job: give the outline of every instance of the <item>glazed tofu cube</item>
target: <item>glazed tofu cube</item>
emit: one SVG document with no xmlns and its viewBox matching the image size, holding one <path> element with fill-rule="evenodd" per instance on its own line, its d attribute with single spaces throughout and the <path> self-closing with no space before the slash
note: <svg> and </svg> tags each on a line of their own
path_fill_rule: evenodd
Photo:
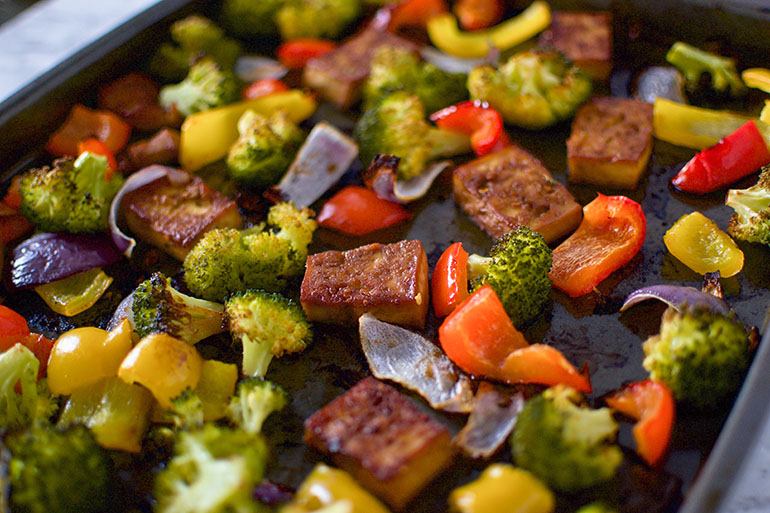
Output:
<svg viewBox="0 0 770 513">
<path fill-rule="evenodd" d="M 329 251 L 309 256 L 306 265 L 306 271 L 301 287 L 300 300 L 309 320 L 340 324 L 356 324 L 359 317 L 367 312 L 386 322 L 422 328 L 424 324 L 429 302 L 428 268 L 426 255 L 420 241 L 410 240 L 386 245 L 375 243 L 343 252 Z"/>
<path fill-rule="evenodd" d="M 649 160 L 653 144 L 652 131 L 653 109 L 651 104 L 629 99 L 603 97 L 594 99 L 589 103 L 580 108 L 573 123 L 571 135 L 567 142 L 569 177 L 570 182 L 631 190 L 636 188 Z"/>
<path fill-rule="evenodd" d="M 579 224 L 582 217 L 582 208 L 562 184 L 555 180 L 547 169 L 532 155 L 520 147 L 514 145 L 470 162 L 454 170 L 453 185 L 455 200 L 477 225 L 495 239 L 522 225 L 542 234 L 547 242 L 553 242 L 571 233 Z"/>
<path fill-rule="evenodd" d="M 604 12 L 553 12 L 551 26 L 542 34 L 539 42 L 541 46 L 555 49 L 560 51 L 581 69 L 597 80 L 605 80 L 609 77 L 612 67 L 612 51 L 613 43 L 611 14 Z"/>
<path fill-rule="evenodd" d="M 351 474 L 362 484 L 398 510 L 402 510 L 409 500 L 449 463 L 454 451 L 450 442 L 450 434 L 447 428 L 421 411 L 408 399 L 392 387 L 370 377 L 361 381 L 348 391 L 317 412 L 305 421 L 305 442 L 312 447 L 331 456 L 337 465 Z"/>
<path fill-rule="evenodd" d="M 347 109 L 359 101 L 361 96 L 361 86 L 370 73 L 370 63 L 378 48 L 382 46 L 396 46 L 416 50 L 415 45 L 386 31 L 381 31 L 369 28 L 349 39 L 342 45 L 330 53 L 311 59 L 304 68 L 303 77 L 303 84 L 319 92 L 322 97 L 342 109 Z"/>
<path fill-rule="evenodd" d="M 171 181 L 168 177 L 160 178 L 128 193 L 121 203 L 121 212 L 129 228 L 135 235 L 179 260 L 183 259 L 205 232 L 215 228 L 242 228 L 242 220 L 235 202 L 211 188 L 199 177 L 188 174 L 186 178 Z"/>
</svg>

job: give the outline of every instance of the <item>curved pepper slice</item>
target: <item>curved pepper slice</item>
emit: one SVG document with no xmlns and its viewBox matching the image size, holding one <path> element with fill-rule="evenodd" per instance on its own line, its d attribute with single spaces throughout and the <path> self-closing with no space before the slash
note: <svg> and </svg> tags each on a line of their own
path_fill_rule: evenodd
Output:
<svg viewBox="0 0 770 513">
<path fill-rule="evenodd" d="M 127 144 L 131 131 L 131 126 L 114 113 L 104 110 L 92 110 L 82 105 L 76 104 L 72 108 L 68 117 L 63 124 L 50 138 L 45 149 L 50 153 L 58 156 L 69 155 L 74 156 L 78 155 L 78 146 L 81 141 L 93 137 L 104 143 L 113 153 L 117 153 Z"/>
<path fill-rule="evenodd" d="M 404 0 L 396 5 L 390 13 L 390 20 L 387 27 L 389 31 L 396 32 L 403 27 L 414 27 L 423 28 L 432 17 L 447 12 L 448 10 L 445 0 Z"/>
<path fill-rule="evenodd" d="M 284 43 L 279 46 L 276 52 L 277 59 L 288 69 L 302 69 L 310 59 L 329 53 L 337 47 L 337 43 L 331 40 L 314 38 L 298 38 Z"/>
<path fill-rule="evenodd" d="M 500 22 L 503 16 L 505 10 L 505 6 L 501 0 L 460 0 L 453 5 L 453 11 L 457 17 L 462 28 L 466 30 L 476 30 L 489 28 Z"/>
<path fill-rule="evenodd" d="M 31 334 L 26 319 L 15 311 L 3 305 L 0 305 L 0 352 L 5 352 Z"/>
<path fill-rule="evenodd" d="M 78 155 L 87 152 L 97 155 L 103 156 L 107 159 L 108 169 L 104 176 L 104 180 L 110 180 L 111 176 L 117 169 L 117 162 L 114 154 L 105 143 L 95 138 L 89 138 L 82 141 L 78 144 Z"/>
<path fill-rule="evenodd" d="M 770 94 L 770 69 L 760 68 L 751 68 L 743 71 L 741 77 L 746 86 L 759 89 Z"/>
<path fill-rule="evenodd" d="M 410 219 L 412 215 L 399 204 L 379 198 L 375 192 L 364 187 L 356 186 L 349 186 L 342 189 L 325 203 L 317 217 L 318 225 L 333 229 L 349 235 L 360 236 L 378 230 L 386 228 Z"/>
<path fill-rule="evenodd" d="M 430 119 L 439 127 L 464 133 L 470 136 L 472 147 L 477 156 L 482 156 L 499 150 L 512 144 L 505 130 L 502 117 L 498 111 L 490 107 L 487 103 L 476 100 L 462 102 L 456 105 L 447 107 L 431 115 Z"/>
<path fill-rule="evenodd" d="M 642 247 L 646 234 L 646 218 L 639 204 L 624 196 L 606 196 L 599 194 L 597 198 L 583 208 L 584 217 L 578 229 L 553 251 L 553 265 L 549 275 L 555 287 L 573 297 L 578 297 L 587 293 L 613 272 L 631 260 Z"/>
<path fill-rule="evenodd" d="M 461 241 L 451 245 L 443 252 L 435 266 L 431 281 L 431 296 L 434 313 L 437 317 L 443 317 L 449 314 L 469 296 L 467 284 L 467 269 L 468 253 L 463 249 Z"/>
<path fill-rule="evenodd" d="M 619 391 L 606 398 L 606 403 L 615 410 L 638 421 L 633 428 L 633 433 L 637 446 L 637 452 L 649 465 L 654 466 L 660 461 L 665 452 L 669 442 L 674 423 L 675 413 L 675 403 L 672 394 L 665 384 L 651 380 L 646 380 L 628 385 Z"/>
<path fill-rule="evenodd" d="M 664 235 L 664 242 L 670 253 L 695 272 L 702 274 L 718 271 L 723 278 L 733 276 L 742 270 L 744 262 L 744 254 L 730 236 L 719 228 L 714 222 L 698 212 L 694 212 L 681 217 Z"/>
</svg>

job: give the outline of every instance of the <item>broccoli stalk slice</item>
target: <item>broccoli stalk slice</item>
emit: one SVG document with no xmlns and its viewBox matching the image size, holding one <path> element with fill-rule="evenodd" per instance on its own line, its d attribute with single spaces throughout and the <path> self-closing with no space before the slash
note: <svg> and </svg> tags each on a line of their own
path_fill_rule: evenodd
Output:
<svg viewBox="0 0 770 513">
<path fill-rule="evenodd" d="M 436 128 L 429 128 L 426 138 L 429 147 L 426 160 L 431 161 L 439 158 L 450 157 L 463 154 L 468 153 L 472 150 L 469 135 L 455 131 Z"/>
<path fill-rule="evenodd" d="M 742 96 L 747 90 L 736 69 L 734 60 L 729 58 L 704 51 L 680 41 L 675 43 L 669 50 L 666 56 L 666 60 L 682 72 L 690 89 L 697 87 L 700 78 L 703 73 L 708 73 L 711 77 L 712 88 L 720 92 L 730 91 L 731 96 Z"/>
<path fill-rule="evenodd" d="M 272 344 L 266 340 L 257 340 L 253 339 L 247 335 L 243 334 L 238 338 L 243 346 L 243 350 L 242 371 L 243 375 L 253 377 L 264 377 L 272 360 L 275 355 L 272 352 Z"/>
<path fill-rule="evenodd" d="M 475 280 L 481 278 L 487 274 L 489 266 L 492 261 L 492 257 L 485 257 L 475 254 L 470 254 L 467 263 L 467 277 L 469 281 Z"/>
<path fill-rule="evenodd" d="M 282 410 L 288 402 L 288 396 L 283 388 L 271 382 L 258 378 L 248 378 L 239 383 L 237 394 L 231 398 L 228 410 L 228 415 L 232 422 L 248 433 L 255 434 L 261 432 L 263 423 L 272 412 Z"/>
</svg>

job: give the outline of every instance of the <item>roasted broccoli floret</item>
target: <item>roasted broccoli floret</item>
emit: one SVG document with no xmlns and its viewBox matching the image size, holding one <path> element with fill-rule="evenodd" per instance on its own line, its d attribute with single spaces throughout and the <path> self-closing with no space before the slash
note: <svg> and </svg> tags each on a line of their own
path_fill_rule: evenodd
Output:
<svg viewBox="0 0 770 513">
<path fill-rule="evenodd" d="M 192 15 L 174 23 L 171 27 L 171 37 L 176 44 L 165 43 L 161 45 L 151 61 L 150 68 L 152 73 L 169 82 L 181 80 L 187 75 L 190 67 L 202 57 L 206 56 L 214 60 L 225 70 L 231 70 L 241 53 L 241 48 L 238 42 L 227 37 L 220 27 L 207 18 L 196 15 Z M 261 0 L 257 2 L 251 2 L 256 6 L 266 2 Z"/>
<path fill-rule="evenodd" d="M 591 78 L 576 67 L 560 53 L 552 51 L 526 51 L 514 55 L 498 69 L 488 66 L 482 66 L 475 69 L 469 74 L 467 85 L 471 98 L 487 102 L 491 106 L 499 111 L 506 123 L 532 129 L 541 129 L 571 117 L 580 105 L 590 98 L 592 87 Z"/>
<path fill-rule="evenodd" d="M 275 16 L 277 12 L 284 4 L 286 0 L 225 0 L 222 7 L 220 20 L 227 30 L 237 36 L 244 37 L 276 34 L 278 31 L 275 22 Z"/>
<path fill-rule="evenodd" d="M 37 378 L 39 366 L 39 361 L 29 349 L 18 343 L 10 349 L 0 354 L 0 428 L 11 430 L 27 427 L 36 420 L 47 421 L 55 412 L 57 408 L 57 403 L 48 390 L 45 379 L 38 382 Z"/>
<path fill-rule="evenodd" d="M 279 357 L 286 353 L 302 352 L 312 340 L 312 330 L 301 307 L 289 299 L 277 293 L 271 293 L 260 290 L 250 290 L 230 297 L 225 305 L 228 318 L 230 331 L 234 339 L 242 343 L 243 353 L 242 374 L 253 377 L 264 377 L 273 357 Z"/>
<path fill-rule="evenodd" d="M 723 400 L 731 396 L 739 387 L 750 362 L 751 343 L 748 331 L 734 316 L 715 313 L 703 308 L 695 309 L 684 307 L 681 312 L 669 307 L 663 315 L 659 334 L 648 338 L 643 347 L 646 356 L 642 364 L 650 373 L 652 379 L 664 382 L 670 389 L 676 400 L 699 409 L 713 408 Z"/>
<path fill-rule="evenodd" d="M 698 87 L 701 75 L 705 73 L 710 75 L 712 88 L 717 91 L 723 93 L 729 92 L 732 96 L 742 96 L 746 91 L 746 87 L 736 69 L 734 60 L 729 58 L 707 52 L 680 41 L 675 43 L 669 50 L 666 56 L 667 61 L 681 71 L 685 78 L 689 90 L 693 91 Z"/>
<path fill-rule="evenodd" d="M 579 406 L 575 403 L 580 397 L 579 393 L 567 387 L 557 386 L 528 401 L 520 414 L 511 438 L 512 453 L 515 464 L 528 470 L 558 490 L 571 492 L 587 488 L 612 478 L 623 457 L 620 448 L 613 443 L 618 427 L 608 408 L 594 409 Z"/>
<path fill-rule="evenodd" d="M 501 237 L 493 244 L 489 257 L 483 257 L 473 254 L 468 257 L 468 276 L 474 290 L 486 284 L 490 285 L 495 291 L 515 326 L 520 327 L 525 326 L 540 315 L 550 299 L 551 281 L 549 277 L 552 261 L 552 252 L 542 236 L 526 227 L 522 226 Z"/>
<path fill-rule="evenodd" d="M 207 57 L 192 65 L 186 78 L 180 83 L 163 87 L 159 94 L 159 103 L 166 109 L 171 109 L 174 105 L 178 111 L 185 116 L 237 101 L 240 93 L 240 83 L 233 73 L 220 67 L 216 62 Z"/>
<path fill-rule="evenodd" d="M 416 53 L 401 47 L 383 46 L 377 52 L 372 61 L 369 76 L 364 85 L 364 103 L 365 109 L 373 107 L 386 95 L 397 90 L 404 90 L 416 94 L 422 102 L 428 114 L 466 99 L 468 95 L 465 87 L 466 75 L 461 73 L 448 73 L 427 62 L 422 62 Z"/>
<path fill-rule="evenodd" d="M 357 18 L 360 12 L 360 0 L 284 0 L 282 7 L 275 13 L 275 19 L 282 37 L 286 40 L 301 38 L 335 38 L 341 34 L 343 30 Z"/>
<path fill-rule="evenodd" d="M 264 507 L 252 498 L 252 490 L 262 479 L 268 453 L 266 445 L 262 438 L 238 429 L 232 429 L 207 423 L 202 429 L 180 433 L 174 446 L 174 454 L 163 469 L 155 478 L 154 497 L 157 502 L 155 509 L 156 513 L 202 513 L 227 512 L 248 513 L 265 511 Z"/>
<path fill-rule="evenodd" d="M 618 513 L 615 509 L 610 507 L 602 502 L 593 502 L 582 507 L 575 513 Z"/>
<path fill-rule="evenodd" d="M 228 416 L 235 425 L 248 432 L 254 434 L 259 433 L 265 420 L 272 412 L 282 410 L 288 402 L 288 396 L 285 390 L 275 383 L 259 378 L 248 378 L 239 382 L 236 394 L 230 401 Z"/>
<path fill-rule="evenodd" d="M 266 187 L 277 183 L 289 167 L 304 139 L 303 131 L 293 123 L 284 112 L 279 111 L 268 118 L 249 109 L 240 119 L 238 123 L 239 138 L 231 148 L 226 161 L 230 176 L 237 181 L 253 187 Z"/>
<path fill-rule="evenodd" d="M 186 431 L 190 431 L 202 428 L 204 424 L 204 417 L 203 404 L 200 398 L 196 392 L 188 388 L 183 391 L 180 395 L 171 400 L 171 405 L 167 413 L 177 430 Z"/>
<path fill-rule="evenodd" d="M 222 304 L 195 298 L 182 293 L 172 287 L 169 279 L 162 274 L 156 272 L 148 279 L 141 283 L 133 293 L 132 309 L 134 329 L 140 337 L 155 333 L 164 333 L 192 344 L 210 336 L 225 331 L 224 318 L 224 308 Z"/>
<path fill-rule="evenodd" d="M 4 442 L 11 455 L 8 465 L 8 482 L 10 486 L 10 503 L 12 511 L 32 513 L 86 513 L 106 510 L 106 503 L 111 487 L 111 463 L 108 455 L 98 444 L 89 430 L 82 426 L 72 426 L 66 429 L 55 428 L 48 424 L 40 423 L 6 436 Z"/>
<path fill-rule="evenodd" d="M 90 233 L 108 230 L 107 221 L 111 202 L 124 182 L 122 175 L 113 172 L 108 179 L 108 165 L 105 157 L 86 152 L 82 154 L 74 161 L 69 158 L 57 159 L 52 168 L 46 167 L 32 169 L 23 174 L 20 183 L 20 191 L 22 199 L 21 210 L 25 217 L 40 230 L 50 232 L 66 231 L 72 233 Z"/>
<path fill-rule="evenodd" d="M 397 91 L 387 95 L 371 108 L 366 110 L 355 125 L 354 135 L 359 147 L 361 160 L 366 165 L 379 153 L 394 155 L 400 158 L 397 175 L 401 179 L 408 179 L 420 175 L 429 161 L 439 158 L 470 152 L 470 141 L 467 135 L 431 126 L 425 119 L 425 108 L 417 95 L 406 91 Z"/>
<path fill-rule="evenodd" d="M 241 231 L 233 229 L 215 229 L 207 232 L 186 257 L 183 266 L 186 284 L 194 294 L 209 300 L 221 301 L 230 294 L 254 288 L 281 292 L 286 286 L 288 281 L 302 275 L 307 257 L 307 249 L 317 225 L 309 209 L 299 210 L 289 203 L 279 203 L 270 208 L 266 222 L 274 230 L 264 230 L 261 225 Z"/>
<path fill-rule="evenodd" d="M 731 207 L 735 211 L 728 224 L 728 233 L 736 239 L 770 245 L 770 166 L 766 166 L 762 170 L 757 184 L 746 189 L 734 190 L 728 190 L 726 205 Z"/>
</svg>

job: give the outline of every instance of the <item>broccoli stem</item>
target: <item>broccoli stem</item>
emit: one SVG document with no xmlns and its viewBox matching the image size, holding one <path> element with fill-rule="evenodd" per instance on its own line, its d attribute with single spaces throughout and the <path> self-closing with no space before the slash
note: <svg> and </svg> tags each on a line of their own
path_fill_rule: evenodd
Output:
<svg viewBox="0 0 770 513">
<path fill-rule="evenodd" d="M 469 281 L 483 276 L 487 274 L 488 268 L 492 261 L 492 257 L 484 257 L 474 254 L 470 254 L 468 258 L 467 267 L 467 277 Z"/>
<path fill-rule="evenodd" d="M 274 356 L 270 350 L 269 342 L 251 340 L 245 337 L 243 339 L 243 358 L 242 371 L 243 375 L 251 377 L 264 377 Z"/>
</svg>

